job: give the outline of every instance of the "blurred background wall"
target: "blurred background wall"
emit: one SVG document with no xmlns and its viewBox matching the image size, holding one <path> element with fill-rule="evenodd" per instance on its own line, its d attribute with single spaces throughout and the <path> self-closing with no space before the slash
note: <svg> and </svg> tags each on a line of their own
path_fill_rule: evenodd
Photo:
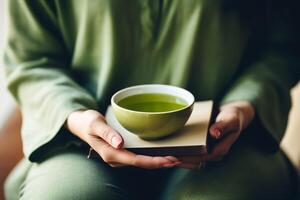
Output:
<svg viewBox="0 0 300 200">
<path fill-rule="evenodd" d="M 6 0 L 0 0 L 0 200 L 4 199 L 3 189 L 3 185 L 4 181 L 11 170 L 16 164 L 23 156 L 22 151 L 22 147 L 20 133 L 21 121 L 20 111 L 16 108 L 15 103 L 11 97 L 5 89 L 2 58 L 3 56 L 3 48 L 5 44 L 7 17 L 6 13 L 5 4 Z"/>
<path fill-rule="evenodd" d="M 298 85 L 291 90 L 292 100 L 293 103 L 292 108 L 290 112 L 289 119 L 288 128 L 287 126 L 286 132 L 281 144 L 282 149 L 284 150 L 293 163 L 298 169 L 299 175 L 300 173 L 300 83 L 298 83 Z"/>
<path fill-rule="evenodd" d="M 6 11 L 5 6 L 6 8 L 6 1 L 4 0 L 0 0 L 0 57 L 0 106 L 0 127 L 4 125 L 3 124 L 7 115 L 13 111 L 9 108 L 13 108 L 14 101 L 12 99 L 5 89 L 3 69 L 3 61 L 2 57 L 3 53 L 3 48 L 5 44 L 5 40 L 7 32 L 6 33 L 7 29 L 6 27 L 7 23 L 7 18 Z"/>
</svg>

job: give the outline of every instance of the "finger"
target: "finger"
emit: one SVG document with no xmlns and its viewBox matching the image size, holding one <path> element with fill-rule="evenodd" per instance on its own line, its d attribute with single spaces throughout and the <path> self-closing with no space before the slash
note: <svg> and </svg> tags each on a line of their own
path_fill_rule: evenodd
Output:
<svg viewBox="0 0 300 200">
<path fill-rule="evenodd" d="M 109 144 L 115 148 L 117 148 L 117 149 L 122 147 L 124 143 L 123 139 L 120 134 L 115 131 L 114 129 L 109 126 L 104 122 L 99 120 L 100 121 L 95 122 L 94 126 L 93 124 L 94 130 L 93 129 L 94 133 L 95 134 L 101 138 Z"/>
<path fill-rule="evenodd" d="M 213 148 L 211 153 L 209 154 L 204 154 L 197 156 L 181 156 L 177 158 L 183 163 L 181 164 L 188 164 L 186 163 L 192 164 L 196 164 L 201 162 L 220 161 L 222 160 L 224 156 L 228 153 L 232 145 L 237 139 L 239 137 L 239 133 L 237 132 L 233 132 L 235 133 L 229 133 Z M 178 165 L 181 166 L 183 165 Z"/>
<path fill-rule="evenodd" d="M 118 163 L 110 163 L 109 165 L 114 168 L 124 167 L 128 165 L 126 165 Z"/>
<path fill-rule="evenodd" d="M 153 169 L 165 167 L 173 167 L 181 163 L 176 157 L 172 156 L 164 156 L 166 157 L 158 156 L 154 157 L 150 156 L 140 155 L 135 154 L 124 149 L 120 149 L 120 151 L 119 149 L 117 154 L 116 152 L 115 158 L 119 163 L 123 163 L 123 164 L 137 167 L 149 169 Z"/>
<path fill-rule="evenodd" d="M 170 157 L 155 157 L 140 155 L 135 154 L 124 149 L 116 149 L 112 147 L 104 141 L 99 138 L 98 137 L 97 141 L 92 144 L 95 151 L 99 152 L 98 153 L 105 162 L 109 164 L 114 163 L 112 164 L 117 164 L 133 166 L 148 169 L 153 169 L 165 167 L 172 167 L 177 165 L 181 163 L 178 161 L 173 162 L 175 161 L 170 160 Z M 173 156 L 172 159 L 174 159 Z"/>
<path fill-rule="evenodd" d="M 209 131 L 211 136 L 217 139 L 219 139 L 225 135 L 226 133 L 239 130 L 240 129 L 240 125 L 238 117 L 232 114 L 222 114 L 222 116 L 221 120 L 217 121 L 210 127 Z"/>
<path fill-rule="evenodd" d="M 211 136 L 217 139 L 218 139 L 222 137 L 221 133 L 222 134 L 219 128 L 218 129 L 219 125 L 218 124 L 216 124 L 221 122 L 216 122 L 218 123 L 215 123 L 210 127 L 209 132 Z"/>
<path fill-rule="evenodd" d="M 177 166 L 178 165 L 182 163 L 179 161 L 172 161 L 165 157 L 161 157 L 159 156 L 155 157 L 140 155 L 135 155 L 135 159 L 132 161 L 131 165 L 134 166 L 149 169 L 153 169 L 165 167 L 165 168 Z"/>
<path fill-rule="evenodd" d="M 180 161 L 177 157 L 171 156 L 165 156 L 165 158 L 171 161 L 176 162 L 180 162 Z"/>
<path fill-rule="evenodd" d="M 233 133 L 231 133 L 226 135 L 213 149 L 211 154 L 211 158 L 209 159 L 219 160 L 228 153 L 230 149 L 233 144 L 237 139 L 239 135 L 239 133 L 237 132 Z"/>
</svg>

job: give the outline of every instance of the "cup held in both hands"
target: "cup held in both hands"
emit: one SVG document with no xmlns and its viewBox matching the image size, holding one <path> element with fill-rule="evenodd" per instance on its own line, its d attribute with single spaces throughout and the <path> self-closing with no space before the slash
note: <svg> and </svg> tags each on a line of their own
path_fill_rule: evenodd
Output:
<svg viewBox="0 0 300 200">
<path fill-rule="evenodd" d="M 193 109 L 194 97 L 190 92 L 182 88 L 168 85 L 152 84 L 140 85 L 123 89 L 114 94 L 111 99 L 112 109 L 119 123 L 126 129 L 143 139 L 150 140 L 158 139 L 164 137 L 173 133 L 184 126 L 190 116 Z"/>
</svg>

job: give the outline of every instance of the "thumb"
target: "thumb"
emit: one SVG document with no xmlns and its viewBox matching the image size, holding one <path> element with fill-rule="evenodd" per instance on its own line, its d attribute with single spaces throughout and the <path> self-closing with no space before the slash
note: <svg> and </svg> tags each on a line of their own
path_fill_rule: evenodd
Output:
<svg viewBox="0 0 300 200">
<path fill-rule="evenodd" d="M 215 123 L 210 127 L 209 131 L 211 136 L 217 139 L 221 138 L 222 137 L 227 133 L 237 130 L 239 126 L 238 118 L 232 115 L 223 113 L 221 112 L 217 118 Z"/>
<path fill-rule="evenodd" d="M 118 133 L 112 128 L 103 121 L 101 120 L 100 120 L 96 122 L 93 127 L 94 127 L 94 131 L 93 129 L 94 134 L 95 134 L 105 141 L 113 147 L 117 149 L 122 147 L 124 143 L 123 139 L 119 133 Z"/>
<path fill-rule="evenodd" d="M 216 122 L 210 127 L 209 132 L 211 136 L 217 139 L 221 138 L 223 136 L 226 129 L 226 123 L 223 121 L 218 121 L 220 122 Z"/>
</svg>

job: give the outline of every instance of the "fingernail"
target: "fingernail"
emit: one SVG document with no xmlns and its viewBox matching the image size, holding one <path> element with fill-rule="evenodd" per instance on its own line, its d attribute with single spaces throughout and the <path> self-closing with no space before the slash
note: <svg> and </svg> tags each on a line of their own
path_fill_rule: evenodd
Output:
<svg viewBox="0 0 300 200">
<path fill-rule="evenodd" d="M 111 143 L 112 141 L 112 146 L 116 148 L 120 148 L 119 147 L 122 141 L 120 138 L 120 137 L 115 136 L 113 137 Z"/>
<path fill-rule="evenodd" d="M 165 158 L 173 162 L 178 162 L 179 161 L 176 157 L 170 156 L 166 156 Z"/>
<path fill-rule="evenodd" d="M 173 163 L 167 163 L 162 166 L 165 168 L 170 168 L 175 166 L 175 164 Z"/>
<path fill-rule="evenodd" d="M 216 139 L 220 138 L 221 137 L 221 133 L 217 128 L 215 131 L 215 135 Z"/>
<path fill-rule="evenodd" d="M 173 163 L 175 167 L 176 166 L 182 164 L 182 162 L 178 161 Z"/>
</svg>

